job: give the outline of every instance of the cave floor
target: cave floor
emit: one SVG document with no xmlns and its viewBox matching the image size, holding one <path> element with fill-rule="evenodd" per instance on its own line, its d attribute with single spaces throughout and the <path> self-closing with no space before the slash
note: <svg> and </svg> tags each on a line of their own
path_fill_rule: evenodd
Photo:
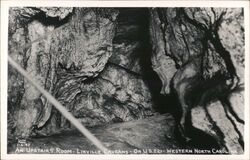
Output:
<svg viewBox="0 0 250 160">
<path fill-rule="evenodd" d="M 127 122 L 119 123 L 112 124 L 104 126 L 100 126 L 95 128 L 90 128 L 90 130 L 107 148 L 112 151 L 109 153 L 122 154 L 165 154 L 169 153 L 169 149 L 183 149 L 183 147 L 176 139 L 174 135 L 174 120 L 172 116 L 168 114 L 159 115 L 153 116 L 149 118 Z M 25 144 L 16 143 L 8 147 L 8 153 L 22 153 L 39 154 L 43 153 L 48 154 L 59 154 L 63 153 L 74 154 L 96 154 L 100 153 L 91 142 L 90 142 L 82 135 L 77 131 L 68 131 L 60 134 L 55 135 L 51 136 L 37 137 L 30 138 L 26 140 Z M 186 146 L 185 148 L 190 148 Z"/>
</svg>

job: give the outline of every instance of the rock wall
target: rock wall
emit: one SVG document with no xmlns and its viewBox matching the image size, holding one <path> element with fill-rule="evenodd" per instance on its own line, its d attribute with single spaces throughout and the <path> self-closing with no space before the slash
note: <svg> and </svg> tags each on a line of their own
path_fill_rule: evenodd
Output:
<svg viewBox="0 0 250 160">
<path fill-rule="evenodd" d="M 21 66 L 25 68 L 32 77 L 36 78 L 37 82 L 52 94 L 56 98 L 86 126 L 94 126 L 109 123 L 127 121 L 147 117 L 154 114 L 153 106 L 154 106 L 149 89 L 142 76 L 140 70 L 140 65 L 134 59 L 140 52 L 141 42 L 137 39 L 131 40 L 130 38 L 136 35 L 138 30 L 131 30 L 123 31 L 125 21 L 121 18 L 117 19 L 119 11 L 115 9 L 85 8 L 10 8 L 9 48 L 9 53 Z M 9 94 L 8 98 L 9 122 L 9 136 L 14 135 L 18 137 L 26 137 L 30 135 L 50 135 L 66 129 L 71 129 L 72 127 L 68 121 L 58 113 L 46 99 L 31 85 L 18 74 L 9 65 Z M 126 26 L 139 27 L 138 23 L 130 23 Z M 130 36 L 121 38 L 121 34 Z M 113 39 L 118 39 L 114 44 Z"/>
<path fill-rule="evenodd" d="M 244 148 L 244 39 L 243 12 L 241 8 L 134 8 L 121 8 L 117 9 L 105 8 L 45 8 L 11 8 L 9 20 L 9 54 L 42 86 L 54 96 L 77 118 L 85 125 L 90 127 L 112 123 L 141 119 L 164 112 L 170 112 L 174 115 L 176 123 L 188 131 L 184 133 L 191 138 L 191 143 L 186 146 L 195 146 L 199 141 L 202 133 L 216 142 L 206 148 L 213 148 L 217 142 L 220 148 L 237 153 L 242 153 Z M 50 135 L 62 131 L 73 129 L 69 122 L 57 112 L 49 102 L 32 86 L 9 65 L 8 77 L 8 137 L 27 137 L 33 135 Z"/>
<path fill-rule="evenodd" d="M 159 76 L 163 84 L 161 94 L 175 94 L 180 104 L 182 111 L 176 119 L 180 119 L 185 116 L 184 112 L 190 108 L 191 120 L 191 126 L 201 130 L 215 138 L 219 143 L 222 148 L 238 153 L 242 153 L 244 149 L 243 131 L 244 125 L 244 91 L 244 39 L 243 10 L 240 8 L 236 9 L 214 8 L 170 8 L 164 9 L 160 8 L 150 9 L 151 17 L 150 28 L 153 53 L 152 58 L 152 67 Z M 190 137 L 195 136 L 194 131 L 189 131 Z M 232 101 L 232 99 L 237 99 L 237 101 Z"/>
</svg>

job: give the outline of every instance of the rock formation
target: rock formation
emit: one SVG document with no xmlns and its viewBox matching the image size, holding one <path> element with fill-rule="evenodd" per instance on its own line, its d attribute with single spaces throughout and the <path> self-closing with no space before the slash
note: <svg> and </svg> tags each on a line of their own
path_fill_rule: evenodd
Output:
<svg viewBox="0 0 250 160">
<path fill-rule="evenodd" d="M 184 136 L 188 136 L 192 139 L 186 147 L 195 147 L 200 139 L 199 136 L 205 136 L 216 141 L 207 148 L 217 147 L 238 153 L 242 153 L 244 149 L 244 40 L 243 9 L 217 8 L 107 8 L 60 8 L 32 7 L 30 8 L 10 8 L 9 15 L 9 53 L 37 82 L 54 96 L 78 119 L 86 126 L 91 127 L 115 123 L 142 119 L 137 123 L 145 121 L 150 126 L 155 124 L 155 119 L 163 113 L 168 112 L 173 116 L 178 124 L 186 130 Z M 8 78 L 8 135 L 10 139 L 16 137 L 26 138 L 30 136 L 42 135 L 46 136 L 74 129 L 66 119 L 30 84 L 9 65 Z M 159 118 L 159 125 L 168 125 L 165 133 L 159 132 L 160 142 L 165 135 L 182 136 L 172 123 L 165 123 L 165 118 Z M 168 146 L 175 147 L 184 145 L 171 139 Z M 151 123 L 147 117 L 154 116 Z M 131 139 L 127 139 L 123 140 L 130 143 Z M 157 145 L 162 147 L 165 143 Z M 141 140 L 140 144 L 146 144 Z M 136 148 L 143 148 L 141 145 Z"/>
<path fill-rule="evenodd" d="M 207 8 L 170 8 L 168 9 L 151 9 L 151 39 L 153 46 L 153 51 L 152 60 L 153 68 L 158 74 L 163 84 L 161 92 L 164 94 L 174 94 L 170 92 L 177 92 L 176 95 L 182 110 L 180 117 L 180 123 L 184 123 L 182 117 L 187 118 L 184 111 L 191 112 L 191 125 L 187 130 L 192 126 L 203 131 L 215 137 L 223 148 L 242 153 L 244 148 L 243 132 L 244 120 L 242 113 L 244 105 L 244 98 L 241 86 L 244 86 L 244 40 L 243 9 Z M 238 100 L 235 103 L 231 100 L 233 97 Z M 236 103 L 241 107 L 236 109 Z M 236 37 L 232 39 L 232 34 Z M 192 131 L 189 131 L 192 137 Z M 238 17 L 237 19 L 232 17 Z"/>
</svg>

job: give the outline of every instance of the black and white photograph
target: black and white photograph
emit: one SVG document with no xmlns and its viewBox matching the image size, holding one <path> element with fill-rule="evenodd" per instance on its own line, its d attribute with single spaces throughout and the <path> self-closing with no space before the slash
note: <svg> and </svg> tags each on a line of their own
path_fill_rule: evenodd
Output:
<svg viewBox="0 0 250 160">
<path fill-rule="evenodd" d="M 1 148 L 6 157 L 11 156 L 41 156 L 66 155 L 70 157 L 92 155 L 136 156 L 146 157 L 151 155 L 193 157 L 198 156 L 238 156 L 245 160 L 249 159 L 249 72 L 249 22 L 249 9 L 246 5 L 226 6 L 179 6 L 158 5 L 138 6 L 76 5 L 72 1 L 72 5 L 38 5 L 20 4 L 7 6 L 6 20 L 3 24 L 1 16 L 1 27 L 7 29 L 1 39 L 1 46 L 5 46 L 6 50 L 1 48 Z"/>
</svg>

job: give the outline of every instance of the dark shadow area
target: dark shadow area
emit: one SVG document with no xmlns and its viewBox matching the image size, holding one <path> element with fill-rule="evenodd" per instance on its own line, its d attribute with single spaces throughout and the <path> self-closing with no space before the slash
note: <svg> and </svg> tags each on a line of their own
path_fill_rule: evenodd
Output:
<svg viewBox="0 0 250 160">
<path fill-rule="evenodd" d="M 45 12 L 38 9 L 34 7 L 30 7 L 35 10 L 39 10 L 40 12 L 31 18 L 30 21 L 31 22 L 35 20 L 39 21 L 40 22 L 45 26 L 49 26 L 51 25 L 56 27 L 60 27 L 62 25 L 67 23 L 72 15 L 72 13 L 68 14 L 65 18 L 61 20 L 61 19 L 58 18 L 60 17 L 51 17 L 47 16 Z M 74 13 L 74 10 L 73 11 Z"/>
<path fill-rule="evenodd" d="M 199 129 L 192 127 L 191 131 L 190 132 L 191 138 L 192 138 L 190 142 L 187 144 L 191 147 L 201 149 L 205 149 L 203 150 L 208 149 L 206 150 L 213 149 L 221 149 L 220 145 L 218 144 L 218 140 L 212 136 L 206 133 Z"/>
<path fill-rule="evenodd" d="M 152 54 L 152 47 L 150 43 L 149 22 L 150 14 L 147 8 L 135 8 L 131 9 L 120 9 L 120 14 L 118 17 L 118 23 L 121 17 L 123 21 L 128 20 L 127 24 L 135 23 L 139 24 L 138 28 L 135 28 L 134 32 L 137 31 L 132 38 L 125 38 L 132 41 L 136 40 L 141 42 L 141 47 L 137 51 L 138 53 L 136 58 L 139 58 L 142 69 L 142 75 L 150 90 L 154 103 L 156 107 L 155 110 L 160 113 L 171 113 L 175 118 L 177 123 L 181 116 L 181 108 L 177 98 L 175 94 L 171 93 L 172 94 L 164 95 L 160 94 L 160 92 L 162 87 L 162 83 L 159 77 L 156 72 L 152 68 L 151 58 Z M 220 146 L 215 138 L 198 129 L 193 128 L 190 121 L 189 128 L 189 133 L 192 140 L 187 143 L 183 143 L 182 139 L 177 130 L 175 130 L 175 135 L 177 140 L 182 143 L 184 148 L 212 149 L 220 149 Z M 125 37 L 123 37 L 118 32 L 118 35 L 114 41 L 117 42 Z M 191 117 L 190 118 L 191 121 Z"/>
<path fill-rule="evenodd" d="M 150 26 L 149 21 L 150 16 L 149 9 L 141 9 L 142 14 L 143 13 L 144 17 L 141 17 L 140 20 L 141 26 L 142 26 L 139 32 L 140 32 L 140 40 L 142 43 L 142 45 L 139 51 L 137 52 L 141 53 L 138 55 L 140 60 L 140 63 L 142 67 L 143 71 L 143 77 L 145 80 L 150 90 L 155 106 L 155 110 L 160 113 L 162 114 L 164 113 L 168 113 L 172 114 L 175 118 L 175 119 L 179 119 L 181 115 L 181 111 L 179 105 L 178 99 L 175 94 L 170 94 L 164 95 L 160 93 L 160 92 L 162 88 L 162 83 L 159 77 L 155 71 L 153 70 L 152 65 L 151 58 L 153 53 L 152 50 L 152 45 L 150 42 L 150 33 L 149 28 Z"/>
<path fill-rule="evenodd" d="M 191 118 L 191 114 L 189 114 L 187 118 L 188 119 L 187 122 L 188 129 L 187 130 L 188 136 L 189 134 L 191 139 L 187 144 L 188 146 L 193 148 L 197 148 L 203 150 L 220 149 L 222 148 L 222 145 L 218 143 L 221 141 L 217 139 L 211 135 L 210 135 L 199 129 L 192 126 Z M 177 135 L 178 137 L 178 132 Z"/>
<path fill-rule="evenodd" d="M 152 68 L 151 58 L 152 54 L 152 47 L 150 43 L 149 22 L 150 14 L 148 8 L 121 8 L 118 17 L 118 27 L 121 27 L 117 31 L 116 35 L 114 39 L 114 43 L 119 43 L 129 41 L 140 41 L 140 47 L 136 51 L 135 59 L 139 59 L 142 70 L 142 76 L 149 88 L 155 105 L 156 106 L 155 111 L 162 113 L 171 113 L 175 115 L 177 107 L 175 107 L 178 103 L 176 98 L 172 95 L 164 95 L 160 94 L 162 86 L 162 82 L 157 74 Z M 127 33 L 125 28 L 127 28 Z M 123 33 L 126 32 L 126 34 Z"/>
</svg>

